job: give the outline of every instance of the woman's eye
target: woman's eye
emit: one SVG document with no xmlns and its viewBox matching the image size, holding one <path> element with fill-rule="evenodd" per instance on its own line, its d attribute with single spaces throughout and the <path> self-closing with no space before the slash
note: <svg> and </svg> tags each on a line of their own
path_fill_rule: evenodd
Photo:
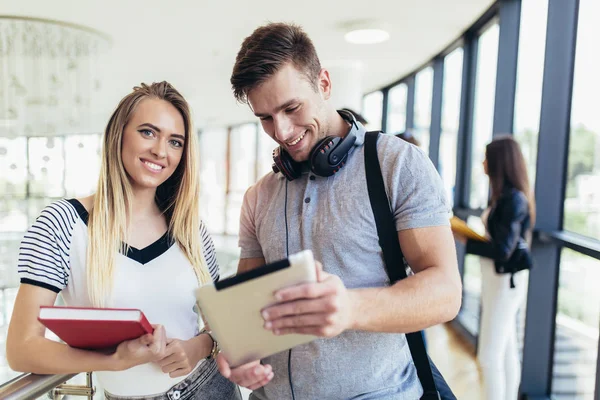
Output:
<svg viewBox="0 0 600 400">
<path fill-rule="evenodd" d="M 154 132 L 148 129 L 142 129 L 138 131 L 144 136 L 150 137 L 154 135 Z"/>
<path fill-rule="evenodd" d="M 299 108 L 299 106 L 295 106 L 295 107 L 290 108 L 286 110 L 287 113 L 291 113 L 295 111 Z"/>
<path fill-rule="evenodd" d="M 172 146 L 178 148 L 179 148 L 183 147 L 183 143 L 179 141 L 175 140 L 172 140 L 171 143 Z"/>
</svg>

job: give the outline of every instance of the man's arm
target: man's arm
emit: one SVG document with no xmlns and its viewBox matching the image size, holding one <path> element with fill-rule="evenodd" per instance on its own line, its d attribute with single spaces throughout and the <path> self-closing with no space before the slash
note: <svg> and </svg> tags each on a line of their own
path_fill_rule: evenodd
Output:
<svg viewBox="0 0 600 400">
<path fill-rule="evenodd" d="M 413 332 L 453 319 L 457 314 L 461 306 L 462 288 L 453 238 L 450 228 L 444 226 L 413 229 L 398 232 L 398 237 L 405 257 L 415 274 L 389 287 L 351 290 L 351 297 L 354 308 L 352 329 L 385 332 Z"/>
<path fill-rule="evenodd" d="M 252 270 L 265 264 L 265 259 L 261 257 L 259 258 L 248 258 L 240 259 L 238 266 L 237 274 L 238 274 Z"/>
<path fill-rule="evenodd" d="M 401 231 L 398 235 L 404 255 L 415 274 L 389 287 L 347 290 L 339 277 L 318 270 L 318 283 L 300 285 L 281 290 L 276 293 L 281 303 L 264 310 L 265 328 L 273 330 L 276 334 L 301 333 L 330 337 L 335 336 L 347 329 L 363 330 L 381 332 L 412 332 L 453 319 L 460 308 L 462 292 L 453 237 L 449 228 L 444 226 L 412 229 Z"/>
</svg>

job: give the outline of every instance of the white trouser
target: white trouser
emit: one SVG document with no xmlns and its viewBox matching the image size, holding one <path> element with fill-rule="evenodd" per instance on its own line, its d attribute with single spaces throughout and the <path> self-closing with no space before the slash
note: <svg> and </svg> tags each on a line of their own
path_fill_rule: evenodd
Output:
<svg viewBox="0 0 600 400">
<path fill-rule="evenodd" d="M 517 400 L 518 390 L 521 374 L 516 324 L 518 311 L 524 301 L 528 283 L 528 271 L 521 271 L 514 275 L 515 288 L 510 289 L 510 274 L 496 274 L 492 260 L 481 257 L 482 299 L 481 321 L 478 345 L 478 359 L 483 375 L 485 400 Z"/>
</svg>

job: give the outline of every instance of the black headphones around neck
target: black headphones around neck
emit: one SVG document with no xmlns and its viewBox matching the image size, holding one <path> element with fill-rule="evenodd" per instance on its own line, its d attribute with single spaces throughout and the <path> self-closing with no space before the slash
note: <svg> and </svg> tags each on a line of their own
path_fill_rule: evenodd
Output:
<svg viewBox="0 0 600 400">
<path fill-rule="evenodd" d="M 338 110 L 338 112 L 346 122 L 351 123 L 351 129 L 345 137 L 333 136 L 328 136 L 318 142 L 311 151 L 308 162 L 311 171 L 316 175 L 323 177 L 328 177 L 339 171 L 345 164 L 349 152 L 356 140 L 356 132 L 359 128 L 356 119 L 350 112 L 343 110 Z M 272 167 L 275 174 L 280 172 L 290 181 L 299 178 L 302 173 L 302 162 L 297 162 L 280 146 L 273 151 L 273 163 Z"/>
</svg>

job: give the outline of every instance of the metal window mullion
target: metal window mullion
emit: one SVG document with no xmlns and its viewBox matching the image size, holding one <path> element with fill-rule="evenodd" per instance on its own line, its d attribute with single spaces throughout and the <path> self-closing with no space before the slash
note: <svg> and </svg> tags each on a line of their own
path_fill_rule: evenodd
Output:
<svg viewBox="0 0 600 400">
<path fill-rule="evenodd" d="M 463 53 L 463 62 L 462 81 L 458 139 L 457 160 L 457 172 L 456 177 L 454 206 L 461 208 L 469 208 L 471 164 L 472 155 L 471 152 L 473 129 L 474 101 L 475 97 L 478 50 L 478 37 L 466 37 Z"/>
<path fill-rule="evenodd" d="M 382 114 L 381 125 L 381 129 L 383 132 L 387 132 L 388 109 L 389 97 L 389 88 L 386 88 L 382 89 Z"/>
<path fill-rule="evenodd" d="M 55 137 L 54 140 L 60 138 L 62 143 L 61 154 L 62 155 L 63 167 L 62 182 L 63 198 L 67 197 L 68 193 L 67 192 L 67 188 L 66 184 L 67 178 L 67 166 L 66 159 L 67 155 L 66 148 L 66 141 L 67 137 L 65 136 L 61 136 L 59 137 Z"/>
<path fill-rule="evenodd" d="M 26 183 L 25 198 L 28 199 L 31 197 L 31 178 L 33 174 L 31 170 L 30 153 L 30 137 L 26 136 L 25 138 L 26 148 L 26 168 L 27 172 L 26 179 Z"/>
<path fill-rule="evenodd" d="M 231 183 L 231 151 L 232 127 L 228 126 L 227 130 L 226 143 L 226 178 L 225 195 L 224 220 L 223 235 L 228 235 L 227 229 L 228 221 L 228 212 L 230 201 L 230 195 L 231 191 L 230 187 Z"/>
<path fill-rule="evenodd" d="M 596 400 L 600 400 L 600 340 L 598 345 L 597 362 L 596 374 L 595 387 L 595 392 L 594 399 Z"/>
<path fill-rule="evenodd" d="M 513 133 L 515 100 L 517 73 L 517 65 L 520 22 L 521 6 L 521 0 L 501 0 L 499 10 L 499 37 L 496 82 L 494 110 L 493 135 Z"/>
<path fill-rule="evenodd" d="M 414 75 L 406 79 L 407 89 L 407 98 L 406 121 L 406 130 L 410 130 L 414 129 L 414 120 L 415 86 L 415 77 Z"/>
<path fill-rule="evenodd" d="M 579 1 L 549 0 L 542 97 L 535 192 L 538 217 L 536 227 L 542 231 L 559 231 L 562 227 L 563 211 L 567 171 L 575 48 Z M 532 398 L 551 394 L 560 264 L 560 245 L 553 242 L 547 243 L 535 241 L 532 250 L 534 265 L 540 266 L 530 271 L 524 346 L 521 391 L 525 398 Z"/>
<path fill-rule="evenodd" d="M 465 205 L 465 192 L 468 197 L 469 189 L 469 183 L 468 179 L 470 168 L 468 163 L 470 150 L 470 135 L 472 123 L 475 74 L 474 74 L 477 61 L 477 39 L 467 32 L 464 39 L 463 52 L 463 61 L 459 118 L 459 124 L 457 138 L 457 144 L 456 173 L 454 195 L 454 205 L 455 213 L 460 217 L 464 217 L 459 209 Z M 458 244 L 456 246 L 459 272 L 461 277 L 461 281 L 464 281 L 465 246 Z M 469 333 L 468 336 L 475 349 L 477 340 L 475 336 Z M 454 322 L 461 327 L 460 332 L 468 332 L 468 330 L 462 326 L 458 317 Z"/>
<path fill-rule="evenodd" d="M 439 57 L 434 60 L 433 67 L 433 83 L 432 88 L 433 90 L 432 97 L 430 131 L 430 139 L 429 156 L 437 170 L 439 170 L 439 159 L 441 135 L 443 91 L 444 75 L 444 58 Z"/>
</svg>

